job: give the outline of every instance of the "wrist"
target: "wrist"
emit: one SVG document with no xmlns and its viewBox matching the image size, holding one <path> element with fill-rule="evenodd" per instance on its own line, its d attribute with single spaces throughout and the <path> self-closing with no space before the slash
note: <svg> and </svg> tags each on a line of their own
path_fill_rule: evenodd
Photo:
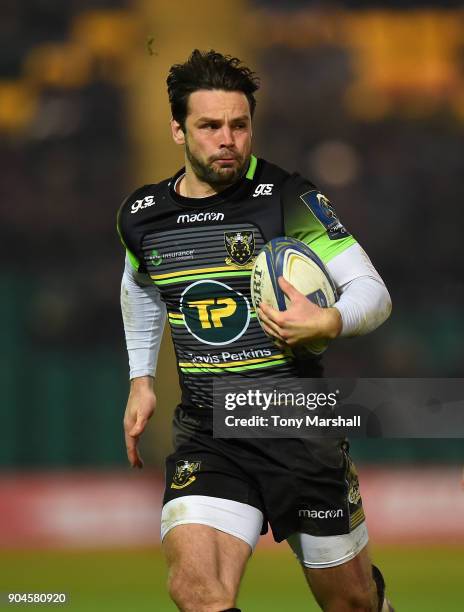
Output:
<svg viewBox="0 0 464 612">
<path fill-rule="evenodd" d="M 153 392 L 154 377 L 150 375 L 142 375 L 144 376 L 135 377 L 131 379 L 130 384 L 130 393 L 135 393 L 142 392 L 146 391 Z"/>
<path fill-rule="evenodd" d="M 330 339 L 334 339 L 338 337 L 341 333 L 343 327 L 343 323 L 341 315 L 337 308 L 332 307 L 324 309 L 326 317 L 326 338 Z"/>
</svg>

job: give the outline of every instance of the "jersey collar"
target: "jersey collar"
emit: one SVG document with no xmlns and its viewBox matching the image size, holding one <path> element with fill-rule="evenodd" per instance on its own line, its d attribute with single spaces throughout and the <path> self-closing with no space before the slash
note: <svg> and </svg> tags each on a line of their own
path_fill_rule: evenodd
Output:
<svg viewBox="0 0 464 612">
<path fill-rule="evenodd" d="M 218 204 L 237 199 L 243 198 L 250 189 L 252 184 L 257 165 L 261 161 L 252 155 L 250 159 L 250 164 L 246 174 L 232 185 L 218 194 L 201 198 L 191 198 L 178 194 L 175 189 L 176 184 L 185 173 L 185 167 L 181 168 L 172 178 L 169 183 L 169 196 L 177 205 L 193 208 L 202 208 Z"/>
</svg>

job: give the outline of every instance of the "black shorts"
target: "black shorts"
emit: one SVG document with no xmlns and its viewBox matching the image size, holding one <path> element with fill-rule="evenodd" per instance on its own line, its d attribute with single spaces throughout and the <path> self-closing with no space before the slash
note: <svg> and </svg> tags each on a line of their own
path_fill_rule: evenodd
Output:
<svg viewBox="0 0 464 612">
<path fill-rule="evenodd" d="M 175 451 L 166 458 L 166 486 L 163 504 L 176 498 L 191 495 L 202 495 L 232 500 L 250 505 L 260 510 L 264 516 L 262 533 L 266 533 L 269 522 L 275 540 L 279 542 L 298 532 L 319 536 L 339 535 L 349 533 L 363 522 L 364 516 L 356 471 L 348 453 L 349 447 L 347 439 L 321 438 L 303 439 L 293 438 L 225 439 L 213 438 L 212 420 L 198 417 L 178 405 L 174 417 L 173 430 Z"/>
</svg>

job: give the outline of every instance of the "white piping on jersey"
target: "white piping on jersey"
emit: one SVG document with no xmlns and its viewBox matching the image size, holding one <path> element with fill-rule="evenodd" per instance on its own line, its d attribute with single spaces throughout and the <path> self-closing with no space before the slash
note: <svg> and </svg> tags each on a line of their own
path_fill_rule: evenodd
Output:
<svg viewBox="0 0 464 612">
<path fill-rule="evenodd" d="M 174 191 L 180 195 L 180 191 L 178 191 L 178 185 L 183 178 L 184 178 L 185 174 L 184 172 L 183 174 L 178 177 L 175 182 L 173 187 Z"/>
</svg>

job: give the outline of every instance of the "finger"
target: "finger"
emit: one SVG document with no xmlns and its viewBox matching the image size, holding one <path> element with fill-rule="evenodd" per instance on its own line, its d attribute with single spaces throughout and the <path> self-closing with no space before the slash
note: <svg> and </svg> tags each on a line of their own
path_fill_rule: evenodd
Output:
<svg viewBox="0 0 464 612">
<path fill-rule="evenodd" d="M 147 423 L 147 419 L 146 418 L 139 415 L 135 424 L 129 432 L 129 435 L 133 437 L 137 437 L 141 435 L 145 429 Z"/>
<path fill-rule="evenodd" d="M 297 290 L 293 285 L 282 276 L 281 275 L 278 279 L 279 286 L 287 297 L 291 300 L 295 299 L 302 296 L 304 297 L 302 293 Z"/>
<path fill-rule="evenodd" d="M 262 301 L 258 307 L 258 308 L 265 312 L 269 314 L 278 314 L 280 311 L 277 309 L 276 309 L 269 304 Z"/>
<path fill-rule="evenodd" d="M 275 342 L 277 341 L 284 342 L 283 338 L 276 332 L 267 325 L 264 322 L 262 325 L 264 330 L 267 335 L 271 337 L 271 339 Z"/>
<path fill-rule="evenodd" d="M 143 462 L 138 451 L 137 447 L 138 439 L 130 436 L 127 433 L 125 437 L 127 456 L 130 464 L 132 468 L 143 468 Z"/>
<path fill-rule="evenodd" d="M 273 341 L 275 345 L 279 348 L 284 351 L 288 347 L 284 341 L 276 338 L 273 338 Z"/>
<path fill-rule="evenodd" d="M 266 332 L 267 333 L 280 339 L 282 339 L 282 330 L 279 326 L 263 313 L 261 312 L 260 320 Z"/>
<path fill-rule="evenodd" d="M 276 324 L 280 324 L 282 316 L 282 313 L 278 310 L 267 304 L 261 303 L 257 310 L 258 315 L 261 319 L 262 312 L 270 320 L 274 321 Z"/>
</svg>

